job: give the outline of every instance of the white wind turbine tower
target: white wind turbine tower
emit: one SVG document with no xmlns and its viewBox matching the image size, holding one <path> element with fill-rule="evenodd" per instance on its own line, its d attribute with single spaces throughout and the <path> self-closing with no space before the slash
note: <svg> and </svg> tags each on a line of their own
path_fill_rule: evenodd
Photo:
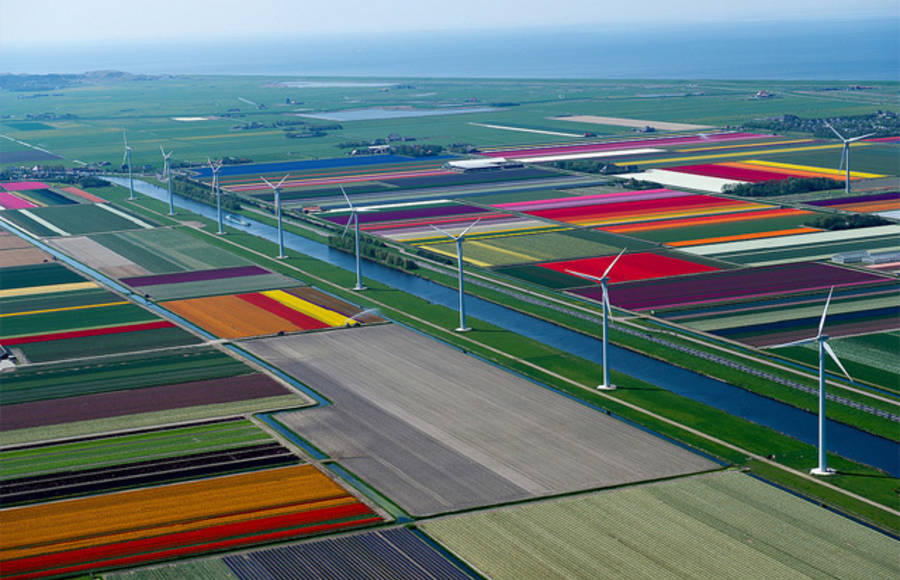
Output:
<svg viewBox="0 0 900 580">
<path fill-rule="evenodd" d="M 443 230 L 433 225 L 429 224 L 429 226 L 456 242 L 458 265 L 459 306 L 459 318 L 460 320 L 459 327 L 454 330 L 457 332 L 466 332 L 472 329 L 466 326 L 465 313 L 463 260 L 462 245 L 465 235 L 480 221 L 480 217 L 472 223 L 459 234 L 454 236 Z"/>
<path fill-rule="evenodd" d="M 845 186 L 845 193 L 850 194 L 850 169 L 849 165 L 850 145 L 852 143 L 874 135 L 876 133 L 872 133 L 847 139 L 842 136 L 834 127 L 827 122 L 823 123 L 843 142 L 842 154 L 839 169 L 846 167 Z"/>
<path fill-rule="evenodd" d="M 125 149 L 123 157 L 123 163 L 127 162 L 128 167 L 129 185 L 130 193 L 129 200 L 135 200 L 134 193 L 133 173 L 132 164 L 132 148 L 128 145 L 126 133 L 123 129 L 123 140 Z"/>
<path fill-rule="evenodd" d="M 169 160 L 173 152 L 171 151 L 166 153 L 160 144 L 160 150 L 164 160 L 163 177 L 167 178 L 169 203 L 169 215 L 171 216 L 175 215 L 174 209 L 173 188 L 172 172 Z"/>
<path fill-rule="evenodd" d="M 211 185 L 213 193 L 216 197 L 217 203 L 218 235 L 224 235 L 223 224 L 223 219 L 221 203 L 221 193 L 218 180 L 218 174 L 222 166 L 222 162 L 220 161 L 214 162 L 208 158 L 208 165 L 211 170 L 213 179 Z"/>
<path fill-rule="evenodd" d="M 829 355 L 848 379 L 852 382 L 852 379 L 827 341 L 829 337 L 823 334 L 827 311 L 833 291 L 833 286 L 829 292 L 820 321 L 817 336 L 774 346 L 767 348 L 776 348 L 801 345 L 815 342 L 819 343 L 819 388 L 818 411 L 818 466 L 810 470 L 810 474 L 824 476 L 834 474 L 834 470 L 827 467 L 826 448 L 826 426 L 825 403 L 826 399 L 825 388 L 825 352 Z"/>
<path fill-rule="evenodd" d="M 602 339 L 602 354 L 603 382 L 595 388 L 601 390 L 613 390 L 617 387 L 611 383 L 609 375 L 609 367 L 607 355 L 608 351 L 608 321 L 611 315 L 611 309 L 608 294 L 607 284 L 609 279 L 609 274 L 613 267 L 627 249 L 623 249 L 609 265 L 601 277 L 591 275 L 571 270 L 565 270 L 566 272 L 579 277 L 595 280 L 601 282 L 602 292 L 603 328 Z"/>
<path fill-rule="evenodd" d="M 274 201 L 276 206 L 277 228 L 278 233 L 279 253 L 278 258 L 281 259 L 287 258 L 284 252 L 284 241 L 283 232 L 282 213 L 280 193 L 280 189 L 283 184 L 288 178 L 290 174 L 286 174 L 278 183 L 277 185 L 274 185 L 262 176 L 259 177 L 274 191 Z"/>
<path fill-rule="evenodd" d="M 345 236 L 351 224 L 351 220 L 355 225 L 355 255 L 356 277 L 356 283 L 353 290 L 358 291 L 366 290 L 366 287 L 362 285 L 361 269 L 360 246 L 360 233 L 359 218 L 358 214 L 360 210 L 352 204 L 342 185 L 341 184 L 340 190 L 347 203 L 351 213 L 344 230 L 343 235 Z"/>
</svg>

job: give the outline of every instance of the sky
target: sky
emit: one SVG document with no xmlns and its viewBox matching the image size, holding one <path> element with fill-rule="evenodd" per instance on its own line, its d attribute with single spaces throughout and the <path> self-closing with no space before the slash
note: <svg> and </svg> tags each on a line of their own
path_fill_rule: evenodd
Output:
<svg viewBox="0 0 900 580">
<path fill-rule="evenodd" d="M 214 0 L 0 0 L 0 47 L 26 47 L 215 41 L 227 38 L 245 40 L 268 37 L 305 35 L 309 37 L 418 31 L 587 26 L 605 27 L 691 24 L 722 21 L 742 21 L 885 18 L 900 19 L 900 4 L 895 0 L 637 0 L 557 0 L 550 2 L 543 0 L 451 0 Z"/>
</svg>

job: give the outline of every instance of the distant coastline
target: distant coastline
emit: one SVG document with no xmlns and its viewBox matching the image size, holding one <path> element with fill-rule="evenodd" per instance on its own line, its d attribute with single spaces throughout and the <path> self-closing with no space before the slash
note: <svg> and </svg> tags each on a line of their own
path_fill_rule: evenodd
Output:
<svg viewBox="0 0 900 580">
<path fill-rule="evenodd" d="M 335 37 L 312 40 L 299 37 L 272 41 L 242 41 L 160 46 L 138 45 L 123 47 L 95 46 L 40 48 L 1 45 L 0 50 L 0 73 L 71 73 L 108 69 L 140 73 L 307 76 L 489 78 L 814 80 L 899 81 L 898 20 L 863 20 L 846 22 L 755 22 L 663 27 L 642 26 L 545 30 L 454 32 Z"/>
</svg>

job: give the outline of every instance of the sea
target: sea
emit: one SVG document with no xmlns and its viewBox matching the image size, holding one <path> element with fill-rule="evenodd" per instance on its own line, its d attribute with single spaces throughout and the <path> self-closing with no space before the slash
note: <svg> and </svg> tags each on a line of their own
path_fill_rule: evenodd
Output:
<svg viewBox="0 0 900 580">
<path fill-rule="evenodd" d="M 505 30 L 384 33 L 279 36 L 268 39 L 229 39 L 209 41 L 42 47 L 13 46 L 0 42 L 0 73 L 79 73 L 98 69 L 153 74 L 277 75 L 308 77 L 595 79 L 664 79 L 900 81 L 898 38 L 900 34 L 900 11 L 897 19 L 832 21 L 756 21 L 669 25 L 649 24 L 611 25 Z"/>
</svg>

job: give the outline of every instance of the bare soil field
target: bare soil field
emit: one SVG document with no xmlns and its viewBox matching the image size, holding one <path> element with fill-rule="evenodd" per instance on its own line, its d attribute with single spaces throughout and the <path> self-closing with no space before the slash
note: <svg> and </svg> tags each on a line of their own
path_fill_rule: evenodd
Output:
<svg viewBox="0 0 900 580">
<path fill-rule="evenodd" d="M 116 278 L 147 275 L 151 273 L 146 269 L 95 241 L 85 236 L 72 237 L 56 239 L 49 242 L 53 246 L 75 258 L 81 262 L 109 276 Z"/>
<path fill-rule="evenodd" d="M 278 414 L 278 419 L 409 511 L 420 516 L 713 469 L 717 464 L 593 409 L 396 324 L 264 339 L 243 343 L 245 349 L 275 365 L 330 399 L 333 406 Z"/>
<path fill-rule="evenodd" d="M 651 127 L 657 130 L 666 131 L 685 131 L 710 129 L 714 126 L 671 122 L 645 120 L 625 118 L 599 116 L 591 115 L 575 115 L 573 116 L 553 117 L 554 120 L 606 125 L 638 128 L 647 127 Z"/>
</svg>

